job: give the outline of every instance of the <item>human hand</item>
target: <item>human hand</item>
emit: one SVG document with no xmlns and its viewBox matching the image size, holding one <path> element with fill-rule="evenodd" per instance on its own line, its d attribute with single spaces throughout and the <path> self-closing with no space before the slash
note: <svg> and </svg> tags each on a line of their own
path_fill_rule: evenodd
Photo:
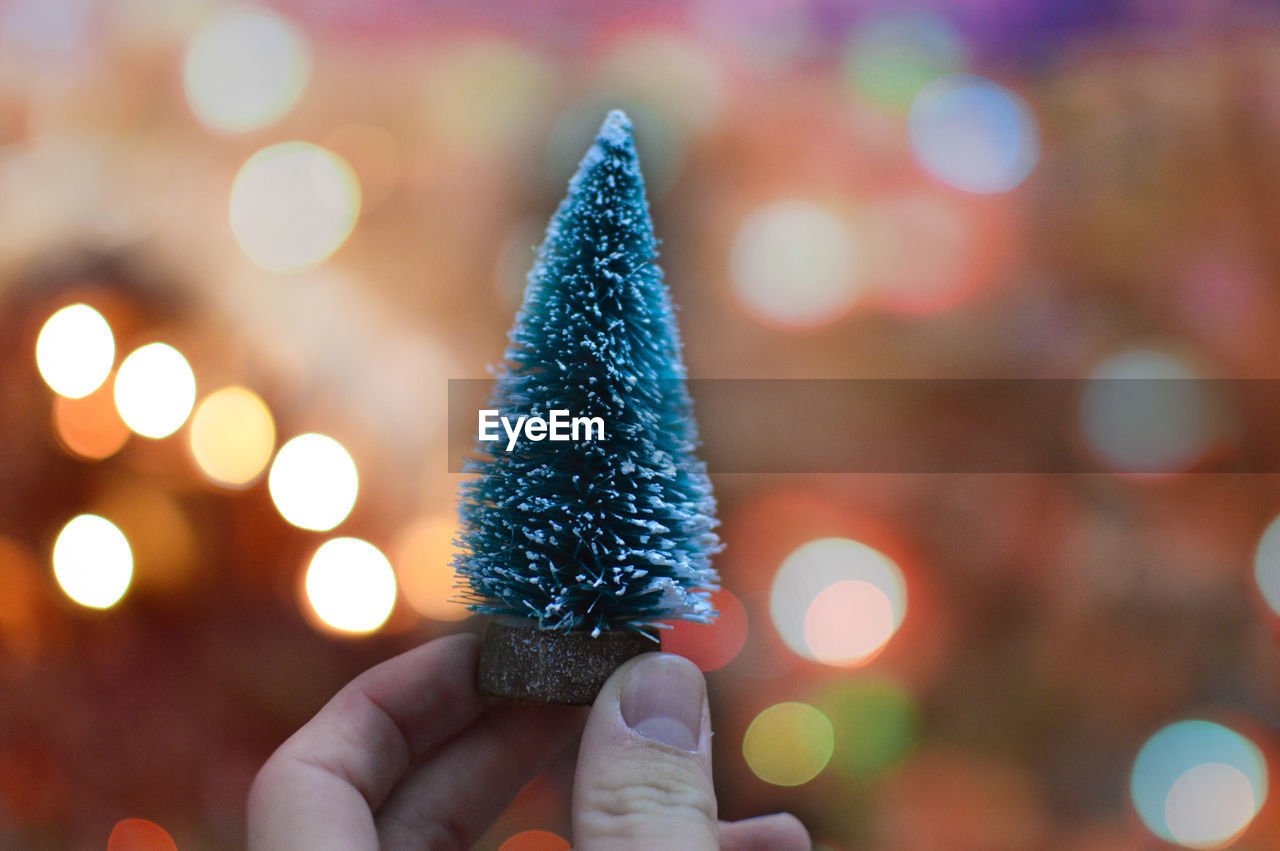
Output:
<svg viewBox="0 0 1280 851">
<path fill-rule="evenodd" d="M 797 819 L 785 814 L 718 824 L 710 763 L 710 730 L 703 677 L 691 663 L 674 656 L 647 654 L 630 661 L 611 676 L 589 714 L 580 708 L 531 706 L 487 700 L 475 690 L 478 641 L 473 635 L 456 635 L 435 640 L 371 668 L 352 681 L 272 755 L 256 777 L 248 801 L 249 846 L 260 851 L 291 849 L 467 849 L 527 782 L 547 767 L 583 727 L 572 806 L 575 846 L 582 851 L 601 849 L 809 849 L 809 838 Z"/>
</svg>

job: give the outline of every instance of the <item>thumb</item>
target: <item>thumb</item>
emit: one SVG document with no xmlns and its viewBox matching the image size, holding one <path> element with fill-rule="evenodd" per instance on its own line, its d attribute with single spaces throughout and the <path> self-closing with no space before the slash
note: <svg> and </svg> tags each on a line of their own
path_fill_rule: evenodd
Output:
<svg viewBox="0 0 1280 851">
<path fill-rule="evenodd" d="M 630 660 L 611 676 L 596 699 L 584 730 L 577 766 L 573 799 L 574 846 L 584 851 L 671 848 L 712 851 L 718 848 L 717 807 L 712 783 L 710 749 L 710 727 L 703 674 L 689 661 L 677 656 L 653 653 Z"/>
</svg>

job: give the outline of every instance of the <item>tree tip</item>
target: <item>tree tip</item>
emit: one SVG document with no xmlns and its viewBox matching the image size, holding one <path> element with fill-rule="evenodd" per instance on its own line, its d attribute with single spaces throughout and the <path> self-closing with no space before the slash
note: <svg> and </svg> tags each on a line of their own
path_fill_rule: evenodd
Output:
<svg viewBox="0 0 1280 851">
<path fill-rule="evenodd" d="M 609 112 L 601 126 L 598 136 L 598 141 L 614 145 L 624 145 L 630 140 L 633 128 L 631 121 L 623 110 L 615 109 Z"/>
</svg>

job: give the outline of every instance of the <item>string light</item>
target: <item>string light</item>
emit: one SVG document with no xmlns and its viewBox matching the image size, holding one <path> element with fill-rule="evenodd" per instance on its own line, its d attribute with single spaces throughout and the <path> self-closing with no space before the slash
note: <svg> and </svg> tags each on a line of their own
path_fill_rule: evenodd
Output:
<svg viewBox="0 0 1280 851">
<path fill-rule="evenodd" d="M 210 394 L 200 404 L 193 415 L 189 435 L 192 454 L 200 468 L 212 481 L 231 487 L 243 487 L 257 479 L 270 460 L 276 437 L 274 421 L 265 402 L 250 390 L 240 387 L 227 387 Z"/>
<path fill-rule="evenodd" d="M 720 613 L 712 623 L 704 624 L 687 621 L 675 621 L 662 635 L 663 651 L 690 658 L 703 672 L 720 669 L 733 660 L 742 649 L 748 636 L 749 624 L 746 611 L 739 599 L 724 587 L 712 594 L 711 601 L 713 607 Z"/>
<path fill-rule="evenodd" d="M 1274 613 L 1280 616 L 1280 515 L 1269 523 L 1260 539 L 1255 552 L 1254 563 L 1254 579 L 1264 600 Z"/>
<path fill-rule="evenodd" d="M 1207 453 L 1219 435 L 1220 410 L 1199 369 L 1187 357 L 1153 348 L 1135 347 L 1108 357 L 1093 370 L 1083 392 L 1080 405 L 1080 429 L 1086 445 L 1107 467 L 1121 473 L 1171 473 L 1189 469 Z"/>
<path fill-rule="evenodd" d="M 967 51 L 962 37 L 944 17 L 927 11 L 913 10 L 905 12 L 896 11 L 879 13 L 859 27 L 846 49 L 846 67 L 853 85 L 860 94 L 886 106 L 907 107 L 921 88 L 938 77 L 960 70 L 965 64 Z"/>
<path fill-rule="evenodd" d="M 816 707 L 825 713 L 839 732 L 831 765 L 854 778 L 874 778 L 882 776 L 905 760 L 917 744 L 920 734 L 920 720 L 918 707 L 912 695 L 899 683 L 886 677 L 874 676 L 861 676 L 856 679 L 838 681 L 814 701 Z"/>
<path fill-rule="evenodd" d="M 120 530 L 104 517 L 83 513 L 69 521 L 56 538 L 52 555 L 54 575 L 59 585 L 73 601 L 90 608 L 105 609 L 117 604 L 128 588 L 133 574 L 133 559 L 128 541 Z"/>
<path fill-rule="evenodd" d="M 358 178 L 346 161 L 329 150 L 307 142 L 293 141 L 272 145 L 253 154 L 241 167 L 232 184 L 229 209 L 230 226 L 244 253 L 256 264 L 270 271 L 294 271 L 316 265 L 334 253 L 353 231 L 360 210 L 361 196 Z"/>
<path fill-rule="evenodd" d="M 528 830 L 512 835 L 500 845 L 498 851 L 568 851 L 571 847 L 569 842 L 555 833 L 541 830 Z"/>
<path fill-rule="evenodd" d="M 798 786 L 810 782 L 825 768 L 834 751 L 834 729 L 829 719 L 819 710 L 807 704 L 798 702 L 784 702 L 769 707 L 758 714 L 748 727 L 743 739 L 743 753 L 748 766 L 762 781 L 781 786 Z"/>
<path fill-rule="evenodd" d="M 457 533 L 457 522 L 443 517 L 432 517 L 419 520 L 402 530 L 391 548 L 392 558 L 402 592 L 412 608 L 420 614 L 436 620 L 455 621 L 467 618 L 471 613 L 465 604 L 456 601 L 455 576 L 452 564 L 456 549 L 452 541 Z"/>
<path fill-rule="evenodd" d="M 292 438 L 279 450 L 269 472 L 268 487 L 272 500 L 283 517 L 290 523 L 301 528 L 317 531 L 327 531 L 341 523 L 351 511 L 357 498 L 359 483 L 356 466 L 347 450 L 333 438 L 321 434 L 311 433 Z"/>
<path fill-rule="evenodd" d="M 375 631 L 384 624 L 394 608 L 396 593 L 396 579 L 390 563 L 378 549 L 368 542 L 356 538 L 342 537 L 325 542 L 315 553 L 306 572 L 305 587 L 307 599 L 315 613 L 325 624 L 341 632 L 364 633 Z"/>
<path fill-rule="evenodd" d="M 117 409 L 125 424 L 136 433 L 149 438 L 163 438 L 180 428 L 191 412 L 196 393 L 196 380 L 190 366 L 180 352 L 165 343 L 152 343 L 135 350 L 121 363 L 114 385 L 114 397 Z"/>
<path fill-rule="evenodd" d="M 859 664 L 872 658 L 885 644 L 896 629 L 893 605 L 887 593 L 879 585 L 859 580 L 842 580 L 826 587 L 814 597 L 805 613 L 803 630 L 805 645 L 815 660 L 831 665 L 846 666 Z"/>
<path fill-rule="evenodd" d="M 748 311 L 765 322 L 795 327 L 810 327 L 836 320 L 855 303 L 867 287 L 862 275 L 863 252 L 850 228 L 834 213 L 816 203 L 798 200 L 777 202 L 755 210 L 739 227 L 730 252 L 730 279 L 737 295 Z"/>
<path fill-rule="evenodd" d="M 770 595 L 770 614 L 781 637 L 792 650 L 803 657 L 837 666 L 853 666 L 868 663 L 894 635 L 905 617 L 907 604 L 906 586 L 899 567 L 885 555 L 857 541 L 840 538 L 822 538 L 803 545 L 785 559 L 775 575 Z"/>
<path fill-rule="evenodd" d="M 1266 800 L 1268 782 L 1265 758 L 1253 743 L 1230 728 L 1204 720 L 1186 720 L 1164 727 L 1146 742 L 1136 758 L 1131 777 L 1131 795 L 1139 815 L 1150 830 L 1164 840 L 1192 848 L 1220 847 L 1244 832 Z"/>
<path fill-rule="evenodd" d="M 120 821 L 113 828 L 107 840 L 107 851 L 178 851 L 176 843 L 168 832 L 155 822 L 139 818 L 131 818 Z"/>
<path fill-rule="evenodd" d="M 209 129 L 220 132 L 246 132 L 264 127 L 280 119 L 296 105 L 306 88 L 311 68 L 310 52 L 303 37 L 289 21 L 272 11 L 257 6 L 242 6 L 228 11 L 212 19 L 199 30 L 187 48 L 184 64 L 184 86 L 187 99 L 197 119 Z"/>
<path fill-rule="evenodd" d="M 114 364 L 115 350 L 114 338 L 110 326 L 98 311 L 85 304 L 73 304 L 59 310 L 48 319 L 38 335 L 36 347 L 36 362 L 41 376 L 54 392 L 69 398 L 84 398 L 101 386 L 109 375 Z"/>
<path fill-rule="evenodd" d="M 912 149 L 920 165 L 935 178 L 957 189 L 984 194 L 1008 191 L 1022 183 L 1036 166 L 1040 151 L 1039 131 L 1034 116 L 1020 97 L 994 82 L 970 74 L 953 74 L 933 81 L 918 92 L 910 108 L 908 126 Z"/>
</svg>

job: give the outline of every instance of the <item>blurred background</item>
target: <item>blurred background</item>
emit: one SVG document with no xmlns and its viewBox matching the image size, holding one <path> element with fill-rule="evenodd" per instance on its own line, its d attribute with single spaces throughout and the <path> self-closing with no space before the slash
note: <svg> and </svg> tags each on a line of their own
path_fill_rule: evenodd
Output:
<svg viewBox="0 0 1280 851">
<path fill-rule="evenodd" d="M 694 378 L 1275 378 L 1280 366 L 1280 13 L 1271 3 L 798 0 L 283 2 L 235 6 L 206 0 L 0 0 L 0 847 L 229 849 L 242 845 L 244 795 L 259 764 L 347 680 L 376 661 L 444 633 L 480 627 L 449 596 L 456 477 L 446 463 L 447 378 L 480 377 L 500 356 L 540 234 L 606 110 L 631 114 Z M 1083 475 L 715 475 L 725 542 L 717 624 L 674 628 L 666 644 L 709 671 L 722 817 L 791 809 L 826 849 L 1280 849 L 1280 806 L 1269 793 L 1280 722 L 1280 479 L 1211 471 L 1232 438 L 1222 399 L 1175 399 L 1158 437 L 1109 417 L 1106 399 L 1081 398 L 1072 444 L 1105 472 Z M 567 848 L 570 759 L 526 788 L 478 846 L 510 850 Z M 959 420 L 958 440 L 984 437 Z"/>
</svg>

